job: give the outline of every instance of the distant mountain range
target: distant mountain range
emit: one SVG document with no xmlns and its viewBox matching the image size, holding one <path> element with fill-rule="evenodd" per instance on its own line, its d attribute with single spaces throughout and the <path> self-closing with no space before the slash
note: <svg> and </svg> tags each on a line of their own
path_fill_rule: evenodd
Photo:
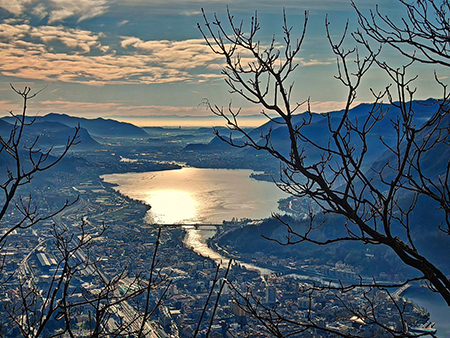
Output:
<svg viewBox="0 0 450 338">
<path fill-rule="evenodd" d="M 79 145 L 74 146 L 72 150 L 85 150 L 99 148 L 103 147 L 100 141 L 104 138 L 115 137 L 132 137 L 145 138 L 149 136 L 144 130 L 131 124 L 103 118 L 89 119 L 60 114 L 52 113 L 44 116 L 32 117 L 26 117 L 26 123 L 32 123 L 24 128 L 24 135 L 23 139 L 33 143 L 38 138 L 37 147 L 41 148 L 44 150 L 50 147 L 63 147 L 67 142 L 69 137 L 74 135 L 75 127 L 80 126 L 78 137 Z M 0 131 L 1 135 L 8 135 L 14 126 L 15 118 L 9 116 L 0 119 Z"/>
<path fill-rule="evenodd" d="M 129 123 L 108 119 L 99 118 L 91 119 L 70 116 L 65 114 L 59 114 L 51 113 L 44 116 L 31 117 L 27 117 L 26 122 L 28 123 L 34 120 L 34 124 L 32 125 L 32 129 L 37 130 L 41 127 L 45 127 L 50 132 L 53 126 L 57 132 L 63 125 L 72 128 L 79 126 L 86 131 L 87 135 L 91 135 L 98 138 L 109 137 L 146 137 L 149 135 L 142 129 Z M 15 121 L 13 117 L 5 117 L 0 120 L 13 125 Z M 93 143 L 90 140 L 89 143 Z"/>
<path fill-rule="evenodd" d="M 367 136 L 367 146 L 369 150 L 365 157 L 365 167 L 369 168 L 375 163 L 385 161 L 386 149 L 381 140 L 389 145 L 395 144 L 397 136 L 391 122 L 396 119 L 400 112 L 396 107 L 390 104 L 383 104 L 382 107 L 385 117 L 376 123 Z M 292 120 L 293 124 L 299 126 L 307 121 L 307 125 L 302 129 L 302 134 L 316 144 L 327 147 L 331 134 L 329 127 L 335 128 L 343 115 L 344 110 L 320 114 L 316 113 L 310 114 L 302 113 L 293 116 Z M 282 118 L 278 117 L 252 130 L 247 134 L 261 145 L 267 141 L 261 137 L 271 131 L 270 141 L 271 145 L 285 156 L 289 156 L 290 146 L 289 134 L 285 125 L 281 124 Z M 414 124 L 420 127 L 434 114 L 436 107 L 434 98 L 422 101 L 415 101 L 412 105 L 414 113 Z M 215 152 L 219 149 L 231 148 L 216 136 L 207 144 L 194 144 L 186 146 L 186 150 L 205 152 Z M 372 108 L 372 104 L 361 104 L 349 110 L 349 120 L 361 127 Z M 299 145 L 303 145 L 307 157 L 306 162 L 310 164 L 320 159 L 321 154 L 312 145 L 299 143 Z M 249 147 L 235 149 L 235 155 L 244 157 L 254 155 L 256 151 Z M 448 147 L 444 149 L 437 149 L 429 154 L 437 158 L 448 159 Z M 353 134 L 352 144 L 355 148 L 356 155 L 363 145 L 357 136 Z M 241 135 L 234 134 L 234 142 L 242 146 L 247 140 Z M 228 137 L 229 132 L 220 131 L 221 135 Z M 448 115 L 442 123 L 449 123 Z"/>
<path fill-rule="evenodd" d="M 40 118 L 39 119 L 43 121 L 54 122 L 59 122 L 71 127 L 77 126 L 78 124 L 83 128 L 87 129 L 91 135 L 99 137 L 147 137 L 148 135 L 144 130 L 130 123 L 115 121 L 117 120 L 99 118 L 93 119 L 74 117 L 68 115 L 51 113 Z"/>
<path fill-rule="evenodd" d="M 25 129 L 26 137 L 31 142 L 39 135 L 39 146 L 45 147 L 56 146 L 62 146 L 66 143 L 69 136 L 73 134 L 75 126 L 80 126 L 79 138 L 80 144 L 74 150 L 90 149 L 102 147 L 103 139 L 112 137 L 137 138 L 145 138 L 151 140 L 151 133 L 132 124 L 103 118 L 90 119 L 52 113 L 44 116 L 27 117 L 27 122 L 35 121 Z M 383 158 L 386 148 L 380 141 L 380 136 L 387 144 L 393 144 L 397 138 L 391 123 L 399 115 L 399 110 L 390 104 L 383 104 L 383 111 L 387 113 L 383 119 L 377 122 L 368 135 L 367 145 L 370 150 L 365 159 L 365 166 L 368 168 L 377 163 L 386 162 Z M 303 113 L 293 116 L 293 125 L 301 125 L 305 120 L 309 123 L 303 130 L 303 134 L 316 144 L 326 147 L 330 137 L 329 124 L 335 128 L 344 111 L 336 111 L 324 114 L 314 113 L 310 115 Z M 281 118 L 278 117 L 252 130 L 248 130 L 249 136 L 261 144 L 266 141 L 261 135 L 265 135 L 271 130 L 270 143 L 287 157 L 290 150 L 290 143 L 286 127 L 281 123 Z M 251 148 L 234 149 L 216 137 L 207 144 L 189 144 L 184 150 L 207 153 L 216 153 L 222 150 L 232 151 L 235 155 L 245 158 L 254 155 L 256 151 Z M 415 124 L 420 126 L 432 116 L 434 109 L 433 104 L 435 100 L 431 99 L 423 101 L 417 101 L 412 104 L 415 114 Z M 369 104 L 361 104 L 350 110 L 349 115 L 352 122 L 356 124 L 362 124 L 373 106 Z M 14 117 L 5 117 L 0 119 L 0 133 L 5 136 L 12 128 L 14 121 Z M 306 143 L 305 150 L 307 160 L 311 163 L 318 160 L 322 155 Z M 244 145 L 245 141 L 241 134 L 219 127 L 220 134 L 227 137 L 232 133 L 236 143 Z M 436 153 L 430 155 L 437 157 L 448 156 L 448 150 L 439 148 Z M 359 138 L 354 138 L 353 143 L 357 154 L 362 145 Z"/>
</svg>

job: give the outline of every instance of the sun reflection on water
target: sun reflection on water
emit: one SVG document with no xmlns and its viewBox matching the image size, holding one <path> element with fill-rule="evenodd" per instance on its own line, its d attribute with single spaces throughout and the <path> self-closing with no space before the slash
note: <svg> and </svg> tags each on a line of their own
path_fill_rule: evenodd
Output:
<svg viewBox="0 0 450 338">
<path fill-rule="evenodd" d="M 225 220 L 245 218 L 258 219 L 270 217 L 272 211 L 277 212 L 277 201 L 287 196 L 277 186 L 270 182 L 257 181 L 249 178 L 252 170 L 202 169 L 198 168 L 185 168 L 178 170 L 170 170 L 153 172 L 135 173 L 112 174 L 101 176 L 106 182 L 113 184 L 115 190 L 128 197 L 144 202 L 152 207 L 145 221 L 151 224 L 221 224 Z"/>
<path fill-rule="evenodd" d="M 146 201 L 151 207 L 150 216 L 152 218 L 152 222 L 162 224 L 173 224 L 191 222 L 195 222 L 197 215 L 197 202 L 190 193 L 182 190 L 167 189 L 165 190 L 159 190 L 153 191 L 147 196 Z"/>
</svg>

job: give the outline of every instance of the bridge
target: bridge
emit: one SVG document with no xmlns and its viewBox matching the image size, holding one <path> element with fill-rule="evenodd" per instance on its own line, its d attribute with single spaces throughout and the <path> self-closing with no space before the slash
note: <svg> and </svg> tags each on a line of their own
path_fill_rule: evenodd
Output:
<svg viewBox="0 0 450 338">
<path fill-rule="evenodd" d="M 241 227 L 249 225 L 260 225 L 264 220 L 240 220 L 242 221 L 230 222 L 225 221 L 221 223 L 175 223 L 169 224 L 163 223 L 154 223 L 147 226 L 168 227 L 187 227 L 199 229 L 204 228 L 226 227 L 235 228 Z"/>
<path fill-rule="evenodd" d="M 400 297 L 401 294 L 409 288 L 412 286 L 408 283 L 404 285 L 392 293 L 393 298 L 397 298 Z"/>
</svg>

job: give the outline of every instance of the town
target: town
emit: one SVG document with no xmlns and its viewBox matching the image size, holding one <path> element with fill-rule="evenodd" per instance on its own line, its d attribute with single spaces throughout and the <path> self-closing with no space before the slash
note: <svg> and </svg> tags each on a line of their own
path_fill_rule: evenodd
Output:
<svg viewBox="0 0 450 338">
<path fill-rule="evenodd" d="M 185 240 L 189 231 L 201 231 L 202 225 L 188 227 L 183 225 L 161 226 L 146 223 L 145 216 L 150 207 L 121 195 L 98 177 L 79 182 L 75 175 L 60 172 L 53 175 L 53 187 L 46 186 L 44 179 L 33 192 L 34 203 L 41 206 L 38 212 L 45 215 L 59 206 L 61 200 L 75 201 L 57 215 L 32 227 L 10 235 L 7 246 L 2 252 L 5 262 L 2 275 L 9 276 L 1 285 L 4 298 L 2 308 L 10 310 L 4 316 L 13 315 L 15 304 L 29 301 L 31 306 L 37 302 L 45 302 L 44 290 L 52 289 L 52 285 L 61 273 L 64 252 L 55 238 L 63 239 L 66 233 L 68 250 L 74 235 L 86 238 L 89 245 L 81 246 L 72 258 L 80 271 L 74 274 L 70 288 L 71 302 L 82 304 L 73 320 L 74 331 L 79 337 L 91 332 L 93 306 L 82 301 L 88 293 L 95 294 L 105 282 L 121 276 L 116 285 L 122 296 L 152 273 L 153 267 L 159 279 L 152 288 L 149 298 L 155 309 L 148 321 L 148 337 L 193 337 L 196 332 L 203 337 L 209 330 L 212 337 L 270 337 L 276 332 L 304 337 L 333 337 L 333 331 L 380 337 L 379 325 L 368 323 L 354 313 L 373 309 L 378 322 L 394 329 L 404 320 L 411 329 L 426 330 L 430 318 L 428 312 L 415 304 L 396 295 L 396 299 L 401 305 L 402 310 L 395 306 L 386 290 L 376 289 L 363 292 L 356 287 L 342 294 L 329 288 L 319 288 L 339 280 L 358 283 L 357 268 L 341 262 L 316 265 L 312 259 L 278 257 L 260 252 L 241 254 L 229 246 L 221 247 L 220 238 L 236 229 L 252 226 L 263 221 L 233 219 L 215 226 L 217 234 L 207 242 L 223 259 L 211 259 L 193 250 Z M 140 312 L 143 299 L 142 293 L 132 302 L 126 299 L 122 304 L 109 308 L 108 326 L 119 328 L 128 321 L 133 322 Z M 269 314 L 300 324 L 305 318 L 316 323 L 318 327 L 305 331 L 301 325 L 288 325 L 274 319 L 270 327 L 264 324 Z M 17 279 L 35 283 L 36 299 L 24 299 L 17 287 Z M 61 318 L 46 327 L 46 335 L 51 335 L 63 330 L 64 325 Z M 4 335 L 14 337 L 19 332 L 12 330 Z M 14 223 L 16 216 L 12 213 L 7 221 Z M 395 276 L 384 276 L 386 280 L 394 280 Z M 153 266 L 155 251 L 158 264 Z M 261 269 L 251 268 L 252 263 Z M 134 326 L 130 325 L 127 330 L 133 330 Z"/>
</svg>

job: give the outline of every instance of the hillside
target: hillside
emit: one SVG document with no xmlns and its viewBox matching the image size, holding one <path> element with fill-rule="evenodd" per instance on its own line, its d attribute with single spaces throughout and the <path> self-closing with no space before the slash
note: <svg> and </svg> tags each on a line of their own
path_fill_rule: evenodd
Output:
<svg viewBox="0 0 450 338">
<path fill-rule="evenodd" d="M 408 220 L 411 230 L 410 236 L 414 240 L 416 247 L 446 272 L 450 272 L 446 264 L 446 259 L 450 254 L 450 244 L 448 235 L 439 230 L 439 224 L 445 222 L 445 214 L 437 203 L 420 198 Z M 395 168 L 396 160 L 381 141 L 380 138 L 389 145 L 395 144 L 397 135 L 392 123 L 398 116 L 399 110 L 391 105 L 384 105 L 383 109 L 386 113 L 385 118 L 376 124 L 368 133 L 367 142 L 368 153 L 366 155 L 363 169 L 371 181 L 372 185 L 379 188 L 382 192 L 389 188 L 388 183 L 381 183 L 377 172 L 383 168 L 383 177 L 385 182 L 390 182 L 394 177 L 395 172 L 385 165 L 390 162 Z M 296 250 L 295 246 L 290 249 L 280 248 L 272 243 L 263 246 L 264 239 L 260 238 L 260 234 L 283 241 L 285 235 L 285 229 L 281 224 L 268 226 L 249 227 L 242 231 L 237 231 L 221 239 L 221 245 L 228 245 L 239 250 L 245 250 L 241 243 L 253 243 L 251 247 L 256 246 L 268 254 L 280 251 L 287 252 Z M 439 143 L 421 155 L 420 161 L 424 174 L 432 180 L 445 176 L 450 156 L 450 150 L 448 146 L 450 139 L 448 133 L 443 132 L 440 137 L 445 137 L 444 142 Z M 329 123 L 334 128 L 342 115 L 342 110 L 325 114 L 312 114 L 310 124 L 304 127 L 303 134 L 316 144 L 327 146 L 330 134 Z M 276 149 L 282 151 L 287 155 L 290 147 L 286 126 L 277 124 L 277 120 L 254 129 L 250 134 L 253 139 L 258 140 L 271 129 L 271 145 Z M 326 238 L 334 238 L 336 229 L 342 229 L 345 219 L 328 214 L 322 215 L 318 216 L 327 225 L 317 230 L 317 235 Z M 432 100 L 414 102 L 413 107 L 416 114 L 414 124 L 418 127 L 424 125 L 436 110 L 431 104 Z M 307 199 L 300 200 L 295 197 L 290 197 L 279 204 L 284 206 L 284 211 L 292 210 L 294 204 L 297 218 L 293 225 L 308 212 L 308 203 Z M 350 119 L 355 123 L 363 121 L 371 107 L 365 103 L 354 108 L 350 112 Z M 256 151 L 250 148 L 236 148 L 233 155 L 243 159 L 247 153 L 248 162 L 253 162 L 257 170 L 256 162 L 252 160 Z M 306 144 L 305 151 L 308 163 L 312 163 L 320 158 L 320 154 L 312 147 Z M 409 205 L 414 199 L 413 195 L 404 190 L 398 201 L 399 205 L 407 209 Z M 202 147 L 196 146 L 204 152 L 212 151 L 220 141 L 218 137 Z M 416 135 L 415 140 L 419 146 L 432 130 L 428 127 Z M 399 236 L 404 236 L 404 229 L 393 219 L 392 231 Z M 443 118 L 439 127 L 443 130 L 448 130 L 450 123 L 450 117 L 447 113 Z M 293 117 L 294 124 L 299 124 L 310 117 L 306 114 L 299 114 Z M 356 155 L 363 144 L 355 137 L 352 140 Z M 364 191 L 358 182 L 354 182 L 357 191 Z M 243 143 L 243 138 L 236 141 Z M 415 176 L 414 170 L 409 174 Z M 269 160 L 278 163 L 274 158 Z M 405 150 L 401 146 L 400 153 Z M 266 142 L 262 138 L 259 142 Z M 276 172 L 271 173 L 276 177 Z"/>
<path fill-rule="evenodd" d="M 65 114 L 50 113 L 44 116 L 39 116 L 32 118 L 28 117 L 26 122 L 30 122 L 33 118 L 37 122 L 53 122 L 62 124 L 73 128 L 79 125 L 82 128 L 86 129 L 90 135 L 97 137 L 148 137 L 148 134 L 142 129 L 129 123 L 116 121 L 117 120 L 99 118 L 91 119 L 70 116 Z M 13 117 L 6 117 L 1 120 L 11 123 L 13 123 Z"/>
<path fill-rule="evenodd" d="M 73 136 L 75 132 L 75 128 L 58 122 L 44 121 L 37 120 L 30 125 L 27 125 L 24 129 L 23 141 L 29 145 L 36 141 L 35 149 L 41 149 L 45 151 L 51 147 L 58 148 L 66 145 L 69 137 Z M 80 128 L 78 135 L 79 144 L 74 146 L 77 150 L 86 149 L 94 149 L 102 146 L 92 138 L 88 131 L 84 128 Z M 0 119 L 0 132 L 3 137 L 9 136 L 10 132 L 14 128 L 13 124 L 9 123 L 4 120 L 11 120 L 9 119 Z"/>
<path fill-rule="evenodd" d="M 367 135 L 367 146 L 369 150 L 365 157 L 364 168 L 369 169 L 376 160 L 385 153 L 386 149 L 379 137 L 390 146 L 396 141 L 395 130 L 392 126 L 391 121 L 396 119 L 400 112 L 392 104 L 382 104 L 382 110 L 386 115 L 383 119 L 377 122 Z M 310 114 L 302 113 L 293 116 L 292 121 L 295 127 L 307 123 L 302 129 L 302 134 L 312 142 L 326 148 L 330 139 L 330 134 L 329 124 L 334 129 L 345 111 L 340 110 L 322 114 L 314 113 Z M 251 138 L 262 146 L 267 140 L 261 137 L 270 132 L 270 144 L 284 156 L 289 156 L 290 146 L 289 134 L 285 125 L 280 124 L 282 121 L 280 117 L 255 128 L 248 133 Z M 206 144 L 189 145 L 186 150 L 195 151 L 203 153 L 213 153 L 226 150 L 237 158 L 246 158 L 251 162 L 257 155 L 264 156 L 263 154 L 249 147 L 233 149 L 216 137 Z M 422 101 L 415 101 L 412 106 L 415 112 L 414 123 L 419 126 L 429 119 L 434 112 L 433 99 Z M 349 111 L 350 121 L 360 126 L 367 117 L 373 105 L 367 104 L 360 104 Z M 314 163 L 319 160 L 322 154 L 309 144 L 299 140 L 298 144 L 302 147 L 306 155 L 306 163 Z M 363 146 L 357 135 L 353 134 L 352 143 L 357 154 Z M 239 145 L 243 145 L 247 140 L 241 136 L 234 134 L 234 142 Z M 266 161 L 271 161 L 275 170 L 279 168 L 277 159 L 266 158 Z M 228 137 L 229 132 L 220 131 L 221 135 Z"/>
</svg>

